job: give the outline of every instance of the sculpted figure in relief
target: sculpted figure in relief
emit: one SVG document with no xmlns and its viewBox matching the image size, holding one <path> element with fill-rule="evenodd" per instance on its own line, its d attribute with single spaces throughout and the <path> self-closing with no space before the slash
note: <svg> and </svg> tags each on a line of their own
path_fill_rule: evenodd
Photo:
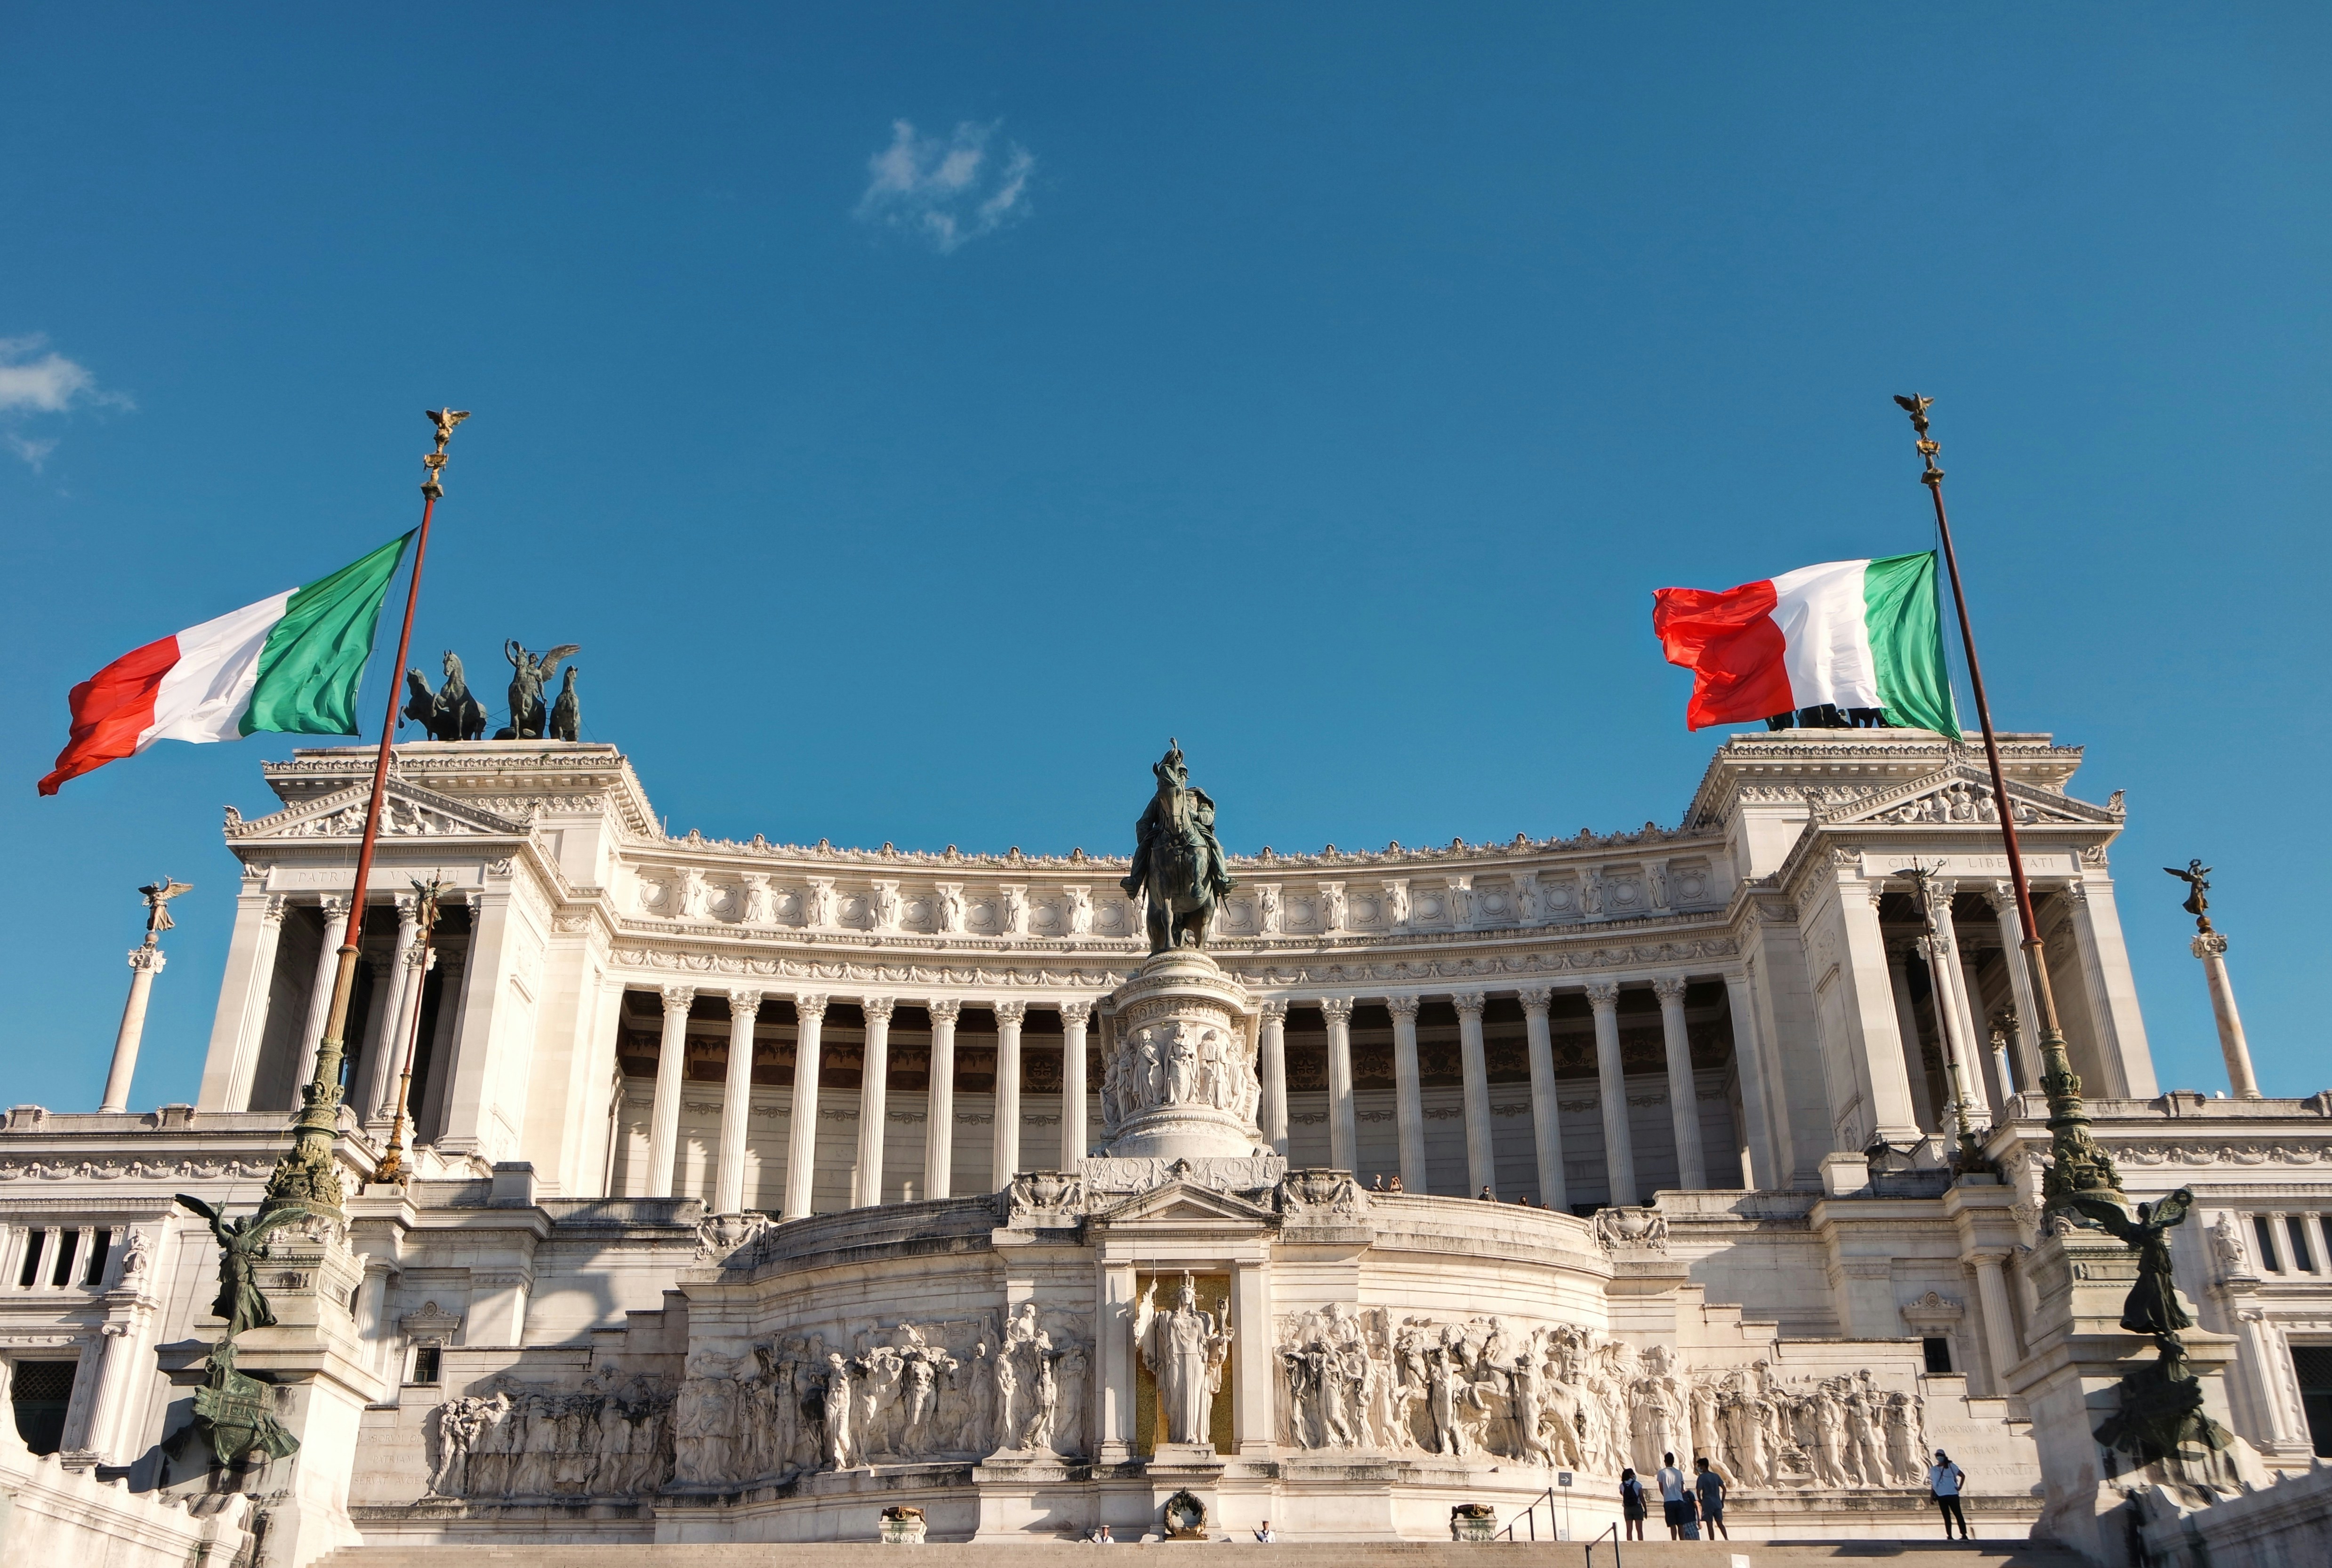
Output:
<svg viewBox="0 0 2332 1568">
<path fill-rule="evenodd" d="M 1175 1307 L 1161 1314 L 1154 1307 L 1155 1279 L 1151 1282 L 1137 1303 L 1133 1334 L 1144 1364 L 1156 1380 L 1170 1443 L 1208 1443 L 1209 1414 L 1231 1342 L 1232 1331 L 1198 1306 L 1193 1278 L 1186 1272 Z"/>
</svg>

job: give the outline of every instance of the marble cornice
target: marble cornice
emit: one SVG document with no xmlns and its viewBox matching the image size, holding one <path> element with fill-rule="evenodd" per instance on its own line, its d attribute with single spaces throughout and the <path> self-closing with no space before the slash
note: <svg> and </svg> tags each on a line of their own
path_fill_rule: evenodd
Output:
<svg viewBox="0 0 2332 1568">
<path fill-rule="evenodd" d="M 1707 832 L 1728 822 L 1742 800 L 1821 801 L 1864 794 L 1892 782 L 1901 783 L 1971 758 L 1981 764 L 1981 746 L 1953 742 L 1930 731 L 1850 730 L 1792 730 L 1730 736 L 1711 759 L 1682 819 L 1687 830 Z M 2047 733 L 2000 734 L 2002 763 L 2011 783 L 2058 794 L 2081 764 L 2081 747 L 2056 745 Z"/>
</svg>

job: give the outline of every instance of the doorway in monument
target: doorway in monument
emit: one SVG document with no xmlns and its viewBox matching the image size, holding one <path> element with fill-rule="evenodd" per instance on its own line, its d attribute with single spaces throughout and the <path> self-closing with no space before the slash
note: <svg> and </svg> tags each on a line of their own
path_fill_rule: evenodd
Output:
<svg viewBox="0 0 2332 1568">
<path fill-rule="evenodd" d="M 2332 1458 L 2332 1345 L 2294 1345 L 2289 1347 L 2314 1453 L 2318 1457 Z"/>
<path fill-rule="evenodd" d="M 1146 1459 L 1169 1440 L 1156 1379 L 1137 1353 L 1135 1359 L 1134 1451 Z M 1208 1438 L 1218 1455 L 1236 1452 L 1233 1416 L 1233 1391 L 1237 1385 L 1239 1359 L 1246 1348 L 1234 1340 L 1209 1407 Z M 1228 1321 L 1231 1279 L 1228 1274 L 1190 1273 L 1199 1310 L 1212 1315 L 1218 1326 Z M 1171 1309 L 1179 1297 L 1185 1271 L 1178 1269 L 1137 1273 L 1137 1301 L 1142 1293 L 1154 1291 L 1153 1305 L 1160 1313 Z"/>
<path fill-rule="evenodd" d="M 54 1455 L 60 1449 L 78 1364 L 75 1361 L 28 1361 L 14 1362 L 9 1396 L 17 1430 L 28 1450 L 35 1456 Z"/>
</svg>

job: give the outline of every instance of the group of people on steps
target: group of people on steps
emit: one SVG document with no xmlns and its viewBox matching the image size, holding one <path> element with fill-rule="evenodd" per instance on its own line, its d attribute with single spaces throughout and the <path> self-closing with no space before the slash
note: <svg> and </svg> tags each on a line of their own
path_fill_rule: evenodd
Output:
<svg viewBox="0 0 2332 1568">
<path fill-rule="evenodd" d="M 1653 1482 L 1659 1491 L 1670 1539 L 1731 1539 L 1724 1520 L 1725 1480 L 1705 1456 L 1695 1459 L 1695 1472 L 1689 1476 L 1677 1467 L 1674 1452 L 1665 1452 Z M 1965 1473 L 1939 1449 L 1928 1473 L 1931 1493 L 1942 1515 L 1946 1538 L 1952 1540 L 1954 1524 L 1961 1540 L 1973 1540 L 1960 1500 Z M 1627 1539 L 1642 1541 L 1649 1507 L 1646 1486 L 1632 1468 L 1621 1470 L 1620 1491 Z"/>
</svg>

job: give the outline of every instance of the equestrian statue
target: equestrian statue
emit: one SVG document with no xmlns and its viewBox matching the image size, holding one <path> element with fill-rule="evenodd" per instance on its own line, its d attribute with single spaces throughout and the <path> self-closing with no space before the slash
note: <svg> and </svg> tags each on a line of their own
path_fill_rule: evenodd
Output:
<svg viewBox="0 0 2332 1568">
<path fill-rule="evenodd" d="M 1137 844 L 1130 873 L 1120 884 L 1130 899 L 1147 894 L 1147 931 L 1152 955 L 1180 946 L 1203 947 L 1220 898 L 1236 885 L 1215 833 L 1215 804 L 1204 792 L 1191 787 L 1179 743 L 1170 738 L 1170 749 L 1153 769 L 1158 787 L 1135 827 Z"/>
</svg>

